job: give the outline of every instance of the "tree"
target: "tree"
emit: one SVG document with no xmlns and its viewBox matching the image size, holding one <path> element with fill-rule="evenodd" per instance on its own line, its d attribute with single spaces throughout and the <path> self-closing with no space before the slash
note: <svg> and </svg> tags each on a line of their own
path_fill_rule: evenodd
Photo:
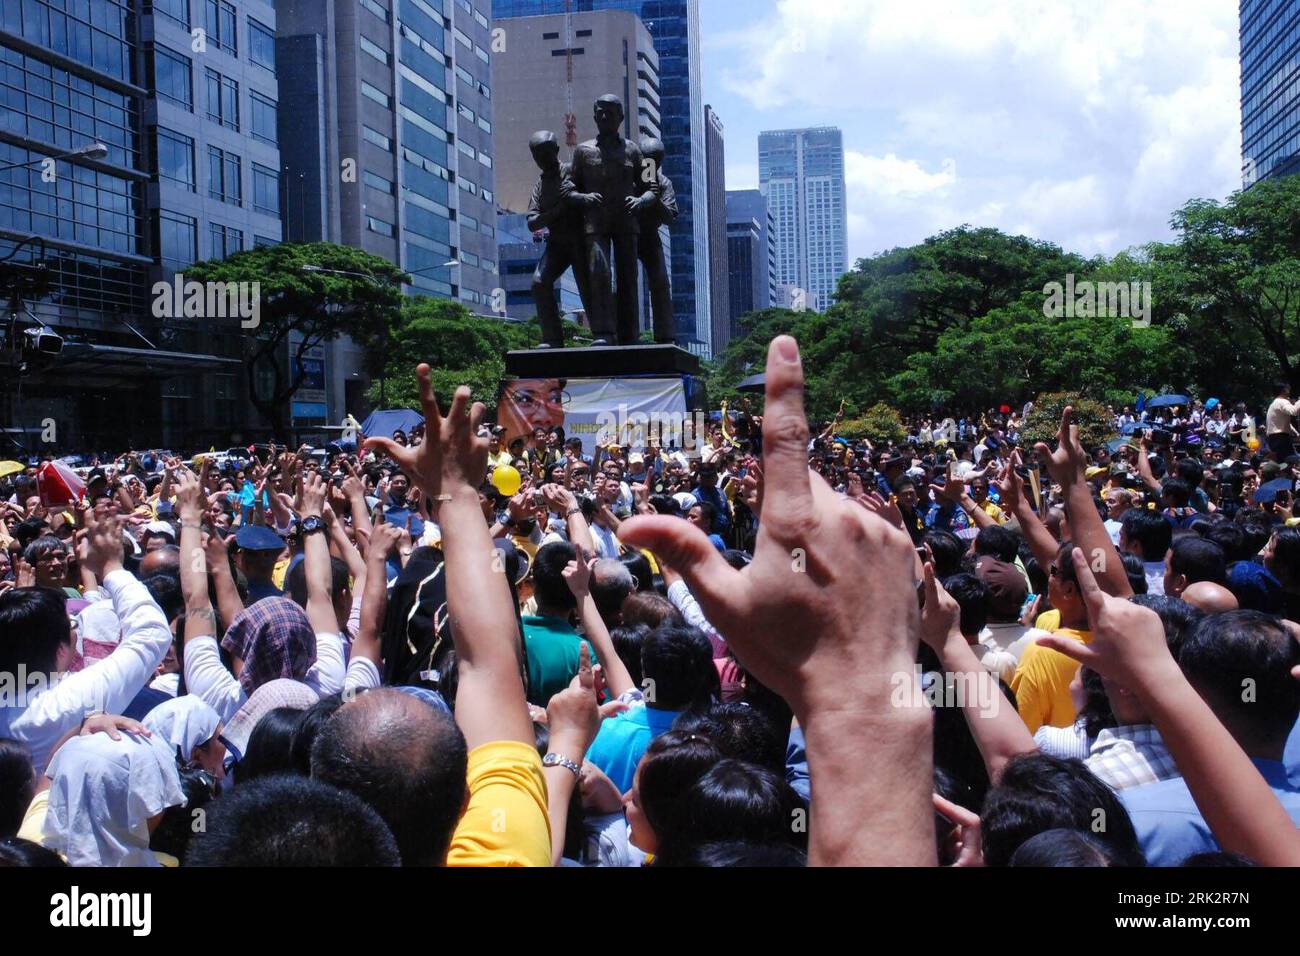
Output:
<svg viewBox="0 0 1300 956">
<path fill-rule="evenodd" d="M 303 360 L 310 349 L 345 334 L 364 346 L 375 347 L 377 331 L 383 329 L 396 313 L 401 299 L 400 282 L 407 277 L 396 266 L 384 259 L 347 246 L 329 243 L 283 244 L 236 252 L 228 258 L 197 263 L 185 269 L 185 279 L 203 283 L 257 283 L 260 290 L 257 324 L 243 338 L 244 361 L 250 399 L 280 441 L 289 441 L 291 399 L 301 386 Z M 281 357 L 291 351 L 287 366 Z M 290 351 L 291 335 L 298 339 Z M 308 266 L 327 271 L 308 271 Z"/>
<path fill-rule="evenodd" d="M 1273 370 L 1300 392 L 1300 267 L 1300 175 L 1260 181 L 1246 191 L 1233 193 L 1224 204 L 1200 198 L 1189 202 L 1173 216 L 1172 225 L 1180 234 L 1180 242 L 1161 250 L 1163 259 L 1184 282 L 1187 295 L 1195 299 L 1199 309 L 1194 318 L 1201 327 L 1219 326 L 1248 347 L 1257 342 L 1272 361 Z M 1220 351 L 1215 359 L 1221 364 L 1227 357 Z"/>
<path fill-rule="evenodd" d="M 843 421 L 836 430 L 836 434 L 851 439 L 866 438 L 874 444 L 886 444 L 902 442 L 906 438 L 907 432 L 899 412 L 885 403 L 877 403 L 870 408 L 860 417 Z"/>
<path fill-rule="evenodd" d="M 1113 437 L 1115 432 L 1113 423 L 1105 408 L 1097 402 L 1074 392 L 1056 392 L 1038 395 L 1021 432 L 1021 443 L 1031 449 L 1035 443 L 1043 442 L 1054 448 L 1059 429 L 1061 417 L 1065 407 L 1073 407 L 1073 420 L 1077 424 L 1080 441 L 1086 449 L 1091 449 L 1104 443 Z"/>
</svg>

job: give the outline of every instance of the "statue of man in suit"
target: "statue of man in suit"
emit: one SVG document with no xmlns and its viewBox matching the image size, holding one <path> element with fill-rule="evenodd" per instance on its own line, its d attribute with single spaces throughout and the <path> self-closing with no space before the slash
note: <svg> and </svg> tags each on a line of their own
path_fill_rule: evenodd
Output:
<svg viewBox="0 0 1300 956">
<path fill-rule="evenodd" d="M 642 141 L 640 147 L 645 161 L 651 164 L 646 167 L 647 173 L 653 173 L 656 180 L 655 192 L 656 201 L 639 213 L 638 256 L 643 266 L 650 293 L 654 340 L 659 343 L 672 344 L 675 340 L 675 326 L 669 276 L 659 232 L 660 227 L 672 223 L 679 215 L 672 182 L 662 171 L 665 147 L 659 139 L 649 138 Z"/>
<path fill-rule="evenodd" d="M 545 248 L 533 274 L 532 291 L 542 331 L 542 348 L 563 347 L 562 325 L 553 287 L 567 269 L 572 268 L 576 285 L 585 307 L 590 313 L 591 301 L 582 212 L 571 198 L 574 192 L 570 165 L 559 161 L 559 141 L 551 131 L 538 131 L 530 138 L 529 149 L 541 173 L 532 193 L 527 220 L 529 231 L 548 230 Z"/>
</svg>

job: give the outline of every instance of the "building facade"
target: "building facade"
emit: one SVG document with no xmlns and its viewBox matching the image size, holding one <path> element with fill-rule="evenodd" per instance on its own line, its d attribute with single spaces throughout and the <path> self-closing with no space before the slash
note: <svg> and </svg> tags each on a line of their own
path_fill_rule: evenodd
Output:
<svg viewBox="0 0 1300 956">
<path fill-rule="evenodd" d="M 727 231 L 727 265 L 730 290 L 729 301 L 729 335 L 733 340 L 741 334 L 739 319 L 748 313 L 773 307 L 777 297 L 775 251 L 772 244 L 773 225 L 766 201 L 759 190 L 737 190 L 726 193 Z"/>
<path fill-rule="evenodd" d="M 760 188 L 769 205 L 775 227 L 777 286 L 789 288 L 791 301 L 802 299 L 823 309 L 832 302 L 839 279 L 847 270 L 847 221 L 842 134 L 837 128 L 819 128 L 763 132 L 759 138 Z"/>
<path fill-rule="evenodd" d="M 728 280 L 728 254 L 726 205 L 724 127 L 720 119 L 710 106 L 705 106 L 705 118 L 707 173 L 707 199 L 708 245 L 710 269 L 711 323 L 710 346 L 713 354 L 720 354 L 731 339 L 730 284 Z"/>
<path fill-rule="evenodd" d="M 699 0 L 568 0 L 573 14 L 604 10 L 623 10 L 636 14 L 648 29 L 659 58 L 661 136 L 666 148 L 664 171 L 674 183 L 680 214 L 671 227 L 671 278 L 678 343 L 699 354 L 708 354 L 711 329 L 706 191 L 705 125 L 700 64 Z M 496 19 L 566 13 L 566 0 L 494 0 L 493 13 Z M 581 120 L 583 110 L 576 110 Z"/>
<path fill-rule="evenodd" d="M 503 314 L 497 259 L 493 97 L 491 83 L 492 27 L 486 2 L 466 0 L 277 0 L 277 48 L 281 61 L 282 137 L 296 148 L 285 153 L 283 212 L 286 236 L 293 241 L 328 241 L 353 246 L 391 261 L 413 275 L 408 294 L 454 297 L 479 314 Z M 327 417 L 332 421 L 359 407 L 361 389 L 367 384 L 360 350 L 346 338 L 324 345 Z"/>
<path fill-rule="evenodd" d="M 1243 185 L 1248 187 L 1260 179 L 1300 173 L 1300 0 L 1243 0 L 1240 4 L 1240 46 Z"/>
<path fill-rule="evenodd" d="M 239 322 L 161 314 L 152 291 L 156 282 L 169 283 L 191 263 L 280 240 L 275 11 L 265 0 L 156 0 L 149 6 L 117 0 L 77 4 L 33 0 L 0 6 L 0 56 L 5 60 L 5 107 L 0 119 L 0 256 L 11 292 L 43 261 L 47 286 L 27 289 L 23 309 L 11 311 L 10 333 L 35 323 L 63 341 L 61 353 L 25 353 L 6 335 L 0 417 L 31 433 L 38 422 L 55 424 L 54 448 L 111 448 L 218 443 L 240 438 L 249 424 Z M 87 158 L 84 151 L 97 142 L 108 148 L 101 158 Z"/>
</svg>

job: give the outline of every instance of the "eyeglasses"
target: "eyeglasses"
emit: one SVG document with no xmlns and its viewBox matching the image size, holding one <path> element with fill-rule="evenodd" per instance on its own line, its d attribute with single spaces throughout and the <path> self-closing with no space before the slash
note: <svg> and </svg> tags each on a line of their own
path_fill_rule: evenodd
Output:
<svg viewBox="0 0 1300 956">
<path fill-rule="evenodd" d="M 521 389 L 517 390 L 507 391 L 506 396 L 523 411 L 529 411 L 547 405 L 560 407 L 566 409 L 571 405 L 572 401 L 570 394 L 566 391 L 558 389 L 550 390 L 541 396 L 526 390 Z"/>
</svg>

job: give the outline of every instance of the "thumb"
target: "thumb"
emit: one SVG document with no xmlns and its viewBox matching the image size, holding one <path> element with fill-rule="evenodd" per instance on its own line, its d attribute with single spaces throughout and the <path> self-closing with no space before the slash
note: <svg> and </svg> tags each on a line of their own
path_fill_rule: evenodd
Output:
<svg viewBox="0 0 1300 956">
<path fill-rule="evenodd" d="M 681 518 L 655 515 L 630 518 L 619 527 L 618 538 L 629 547 L 648 549 L 681 575 L 710 620 L 719 627 L 748 605 L 748 579 L 728 564 L 703 531 Z"/>
</svg>

